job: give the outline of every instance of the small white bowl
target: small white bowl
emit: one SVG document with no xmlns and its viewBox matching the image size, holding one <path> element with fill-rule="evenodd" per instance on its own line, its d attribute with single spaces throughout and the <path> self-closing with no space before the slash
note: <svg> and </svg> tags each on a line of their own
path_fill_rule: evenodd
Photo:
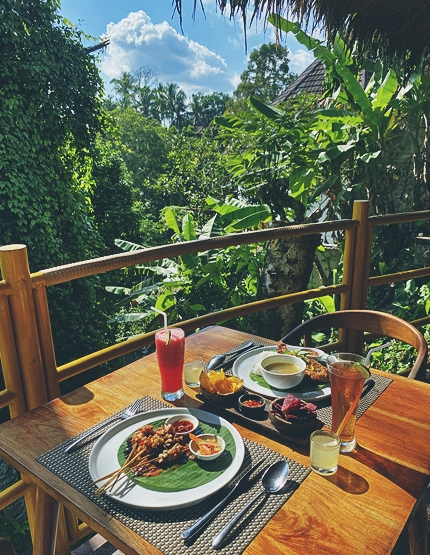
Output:
<svg viewBox="0 0 430 555">
<path fill-rule="evenodd" d="M 275 354 L 268 356 L 261 361 L 260 364 L 261 373 L 263 377 L 269 385 L 277 389 L 284 390 L 292 388 L 300 384 L 304 376 L 306 367 L 306 362 L 298 357 L 291 355 L 274 353 Z M 275 363 L 281 363 L 294 364 L 297 368 L 297 371 L 293 373 L 284 374 L 273 371 L 267 369 L 268 366 Z"/>
<path fill-rule="evenodd" d="M 196 444 L 195 440 L 191 440 L 189 446 L 190 452 L 198 458 L 198 459 L 207 461 L 216 459 L 224 452 L 225 448 L 225 441 L 221 436 L 217 435 L 217 440 L 221 448 L 218 452 L 209 455 L 205 455 L 200 452 Z M 207 433 L 197 436 L 199 440 L 214 439 L 216 435 Z"/>
<path fill-rule="evenodd" d="M 193 433 L 199 424 L 199 420 L 195 416 L 188 414 L 179 414 L 170 417 L 166 419 L 165 424 L 172 424 L 175 429 L 175 423 L 182 421 L 190 422 L 192 424 L 192 428 L 182 432 L 174 431 L 178 435 L 185 435 L 191 433 Z"/>
</svg>

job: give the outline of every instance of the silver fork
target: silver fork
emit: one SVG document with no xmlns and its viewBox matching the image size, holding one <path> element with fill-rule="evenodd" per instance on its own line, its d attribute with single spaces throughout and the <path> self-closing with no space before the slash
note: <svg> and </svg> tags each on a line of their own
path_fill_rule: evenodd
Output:
<svg viewBox="0 0 430 555">
<path fill-rule="evenodd" d="M 117 420 L 124 420 L 129 418 L 133 416 L 137 413 L 139 408 L 141 404 L 142 399 L 137 399 L 131 406 L 120 415 L 106 422 L 104 422 L 92 429 L 88 432 L 79 438 L 65 449 L 65 453 L 68 453 L 76 449 L 79 444 L 84 440 L 98 431 L 102 429 Z"/>
</svg>

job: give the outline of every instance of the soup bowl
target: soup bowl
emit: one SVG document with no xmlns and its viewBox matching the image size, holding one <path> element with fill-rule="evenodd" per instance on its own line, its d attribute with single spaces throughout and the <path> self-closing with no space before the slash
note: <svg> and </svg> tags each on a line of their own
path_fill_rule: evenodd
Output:
<svg viewBox="0 0 430 555">
<path fill-rule="evenodd" d="M 306 362 L 300 358 L 292 355 L 282 354 L 275 354 L 265 357 L 260 363 L 261 374 L 268 384 L 274 388 L 284 390 L 292 388 L 298 385 L 304 378 L 306 366 Z"/>
</svg>

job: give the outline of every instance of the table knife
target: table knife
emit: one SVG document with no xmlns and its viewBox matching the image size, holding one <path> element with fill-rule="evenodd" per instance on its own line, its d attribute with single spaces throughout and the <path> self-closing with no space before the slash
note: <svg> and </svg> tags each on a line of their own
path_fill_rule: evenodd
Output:
<svg viewBox="0 0 430 555">
<path fill-rule="evenodd" d="M 225 497 L 216 505 L 208 512 L 198 520 L 190 527 L 183 532 L 182 531 L 181 537 L 184 539 L 189 539 L 196 533 L 216 515 L 219 511 L 227 502 L 231 498 L 233 494 L 239 487 L 245 483 L 245 482 L 254 471 L 263 461 L 262 459 L 255 464 L 236 482 L 233 485 Z M 266 467 L 259 472 L 260 473 L 266 470 Z"/>
</svg>

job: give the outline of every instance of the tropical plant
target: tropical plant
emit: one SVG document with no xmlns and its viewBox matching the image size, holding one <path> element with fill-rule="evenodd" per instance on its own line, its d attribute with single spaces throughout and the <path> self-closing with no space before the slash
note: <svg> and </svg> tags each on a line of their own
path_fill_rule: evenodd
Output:
<svg viewBox="0 0 430 555">
<path fill-rule="evenodd" d="M 247 68 L 240 76 L 240 82 L 233 94 L 234 101 L 246 100 L 251 97 L 255 98 L 263 102 L 272 102 L 297 76 L 289 71 L 289 49 L 280 44 L 270 43 L 266 43 L 255 49 L 250 53 Z M 229 106 L 234 106 L 234 103 Z"/>
<path fill-rule="evenodd" d="M 151 306 L 167 312 L 172 321 L 177 321 L 252 301 L 256 295 L 264 251 L 257 245 L 245 245 L 181 256 L 178 260 L 164 260 L 137 268 L 144 280 L 130 288 L 116 287 L 106 287 L 108 291 L 122 297 L 117 306 L 121 312 L 110 321 L 120 325 L 123 334 L 137 333 L 159 328 L 159 323 L 152 310 Z M 271 218 L 267 205 L 248 205 L 238 200 L 231 199 L 223 203 L 209 196 L 206 203 L 215 214 L 199 230 L 191 213 L 187 211 L 179 222 L 178 211 L 172 207 L 167 208 L 165 213 L 166 223 L 173 233 L 172 241 L 179 242 L 206 238 L 257 227 Z M 141 246 L 124 241 L 117 241 L 117 245 L 125 250 L 135 250 Z M 251 317 L 241 319 L 231 325 L 247 328 L 254 319 Z"/>
</svg>

